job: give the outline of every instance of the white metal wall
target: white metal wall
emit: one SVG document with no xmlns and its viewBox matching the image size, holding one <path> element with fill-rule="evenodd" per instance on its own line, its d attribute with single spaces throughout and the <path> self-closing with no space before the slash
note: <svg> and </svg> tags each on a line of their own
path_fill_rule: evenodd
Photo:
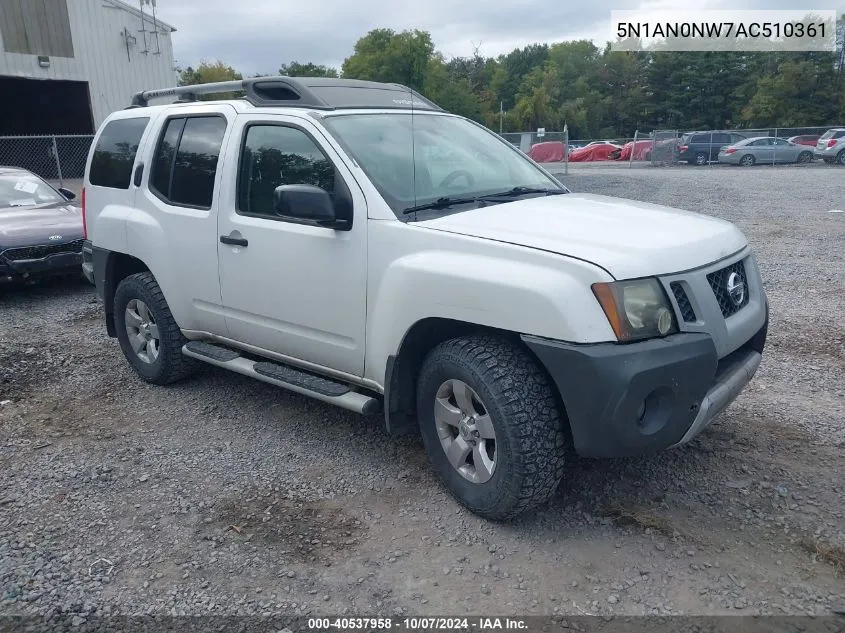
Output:
<svg viewBox="0 0 845 633">
<path fill-rule="evenodd" d="M 143 54 L 145 48 L 140 16 L 121 3 L 108 0 L 67 0 L 75 58 L 51 57 L 48 69 L 40 67 L 36 55 L 5 53 L 0 40 L 0 75 L 40 79 L 88 81 L 95 128 L 110 113 L 128 106 L 133 94 L 141 90 L 176 86 L 171 30 L 159 22 L 158 48 L 160 55 L 153 54 L 157 49 L 153 36 L 147 32 L 147 47 L 151 53 Z M 123 36 L 124 28 L 136 39 L 127 52 L 126 42 Z M 147 10 L 146 30 L 152 30 L 152 23 Z M 14 94 L 2 97 L 14 99 Z"/>
</svg>

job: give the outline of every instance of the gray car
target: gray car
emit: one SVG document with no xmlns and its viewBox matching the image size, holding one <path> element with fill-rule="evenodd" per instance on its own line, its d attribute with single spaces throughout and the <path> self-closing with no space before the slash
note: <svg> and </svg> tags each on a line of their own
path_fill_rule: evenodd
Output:
<svg viewBox="0 0 845 633">
<path fill-rule="evenodd" d="M 722 147 L 718 155 L 718 162 L 743 166 L 752 166 L 758 163 L 765 164 L 782 163 L 806 163 L 813 160 L 813 150 L 807 146 L 794 143 L 782 138 L 774 137 L 755 137 L 742 140 L 727 146 Z"/>
<path fill-rule="evenodd" d="M 32 280 L 41 277 L 72 275 L 81 275 L 82 253 L 84 232 L 81 206 L 74 202 L 75 194 L 67 189 L 53 187 L 37 175 L 24 169 L 9 167 L 0 167 L 0 284 Z"/>
</svg>

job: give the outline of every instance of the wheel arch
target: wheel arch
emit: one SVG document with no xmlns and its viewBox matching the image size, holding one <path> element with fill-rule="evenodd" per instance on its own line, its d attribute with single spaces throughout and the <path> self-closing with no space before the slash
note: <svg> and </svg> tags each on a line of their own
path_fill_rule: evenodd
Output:
<svg viewBox="0 0 845 633">
<path fill-rule="evenodd" d="M 384 393 L 384 405 L 385 427 L 388 433 L 394 436 L 415 434 L 419 432 L 416 413 L 416 401 L 417 381 L 422 364 L 429 352 L 442 342 L 452 339 L 475 334 L 492 334 L 509 341 L 521 348 L 536 363 L 538 368 L 546 377 L 555 395 L 567 437 L 571 441 L 571 434 L 564 404 L 556 384 L 544 365 L 529 346 L 525 344 L 519 333 L 464 321 L 437 317 L 428 317 L 414 323 L 405 334 L 396 353 L 388 356 L 385 370 Z"/>
<path fill-rule="evenodd" d="M 95 270 L 103 271 L 97 274 L 95 282 L 98 286 L 98 293 L 103 301 L 106 319 L 107 334 L 114 339 L 117 335 L 114 321 L 114 297 L 118 286 L 122 280 L 131 275 L 142 272 L 151 272 L 149 267 L 141 260 L 135 257 L 119 252 L 100 249 L 94 249 Z"/>
</svg>

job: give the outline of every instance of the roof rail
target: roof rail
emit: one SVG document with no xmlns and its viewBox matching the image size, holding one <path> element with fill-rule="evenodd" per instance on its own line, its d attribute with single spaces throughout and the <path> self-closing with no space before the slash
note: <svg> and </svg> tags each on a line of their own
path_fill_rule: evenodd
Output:
<svg viewBox="0 0 845 633">
<path fill-rule="evenodd" d="M 179 97 L 180 102 L 195 101 L 202 95 L 220 94 L 242 91 L 246 93 L 245 99 L 254 106 L 303 107 L 325 110 L 340 108 L 375 108 L 418 109 L 442 111 L 440 107 L 408 87 L 398 84 L 349 79 L 314 77 L 297 77 L 269 76 L 232 81 L 193 85 L 145 91 L 135 94 L 130 107 L 146 107 L 152 99 Z"/>
</svg>

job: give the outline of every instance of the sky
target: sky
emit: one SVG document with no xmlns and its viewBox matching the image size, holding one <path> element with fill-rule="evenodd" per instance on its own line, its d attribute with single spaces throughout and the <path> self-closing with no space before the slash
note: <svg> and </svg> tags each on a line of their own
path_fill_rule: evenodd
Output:
<svg viewBox="0 0 845 633">
<path fill-rule="evenodd" d="M 412 2 L 393 2 L 383 0 L 157 0 L 158 17 L 178 29 L 173 35 L 174 53 L 178 64 L 183 67 L 220 59 L 245 74 L 276 74 L 280 65 L 293 61 L 318 63 L 338 67 L 352 53 L 355 42 L 373 28 L 384 27 L 398 31 L 415 28 L 430 32 L 437 49 L 447 57 L 471 55 L 476 48 L 482 56 L 495 56 L 535 42 L 553 42 L 576 39 L 591 39 L 601 46 L 611 37 L 610 11 L 640 9 L 683 9 L 691 0 L 428 0 Z M 696 0 L 697 9 L 825 9 L 839 3 L 806 0 Z"/>
</svg>

